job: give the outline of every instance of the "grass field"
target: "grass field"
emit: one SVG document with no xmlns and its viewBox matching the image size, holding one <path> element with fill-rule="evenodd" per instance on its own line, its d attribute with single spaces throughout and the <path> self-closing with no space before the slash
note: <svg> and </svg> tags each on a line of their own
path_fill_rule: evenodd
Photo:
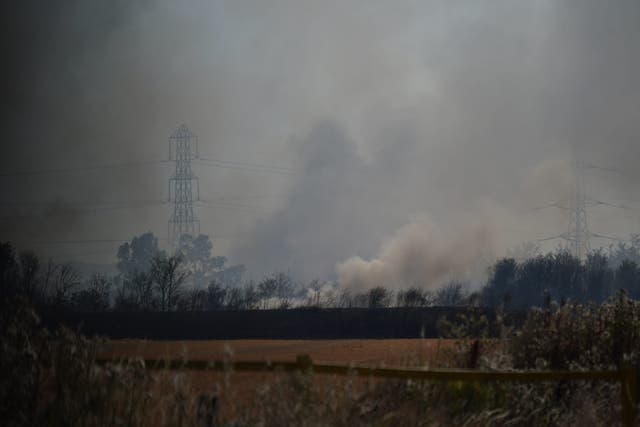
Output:
<svg viewBox="0 0 640 427">
<path fill-rule="evenodd" d="M 105 343 L 100 353 L 100 357 L 124 358 L 131 357 L 154 358 L 168 358 L 185 357 L 191 360 L 245 360 L 286 361 L 295 360 L 297 354 L 307 354 L 316 362 L 399 365 L 404 366 L 426 365 L 435 366 L 443 355 L 441 351 L 452 345 L 453 340 L 431 339 L 390 339 L 386 340 L 364 339 L 362 340 L 240 340 L 218 341 L 159 341 L 137 340 L 115 340 Z"/>
<path fill-rule="evenodd" d="M 218 341 L 162 341 L 140 340 L 117 340 L 107 341 L 101 348 L 99 357 L 118 358 L 143 358 L 162 359 L 185 358 L 191 360 L 226 360 L 293 361 L 299 353 L 309 355 L 316 363 L 332 363 L 380 366 L 437 366 L 447 358 L 447 348 L 451 348 L 455 340 L 431 339 L 391 339 L 385 340 L 366 339 L 362 340 L 240 340 Z M 178 374 L 187 380 L 196 393 L 208 393 L 215 390 L 220 397 L 221 410 L 226 415 L 233 416 L 237 406 L 250 402 L 259 390 L 273 384 L 278 376 L 271 373 L 238 373 L 224 374 L 217 372 L 201 372 L 185 372 Z M 360 389 L 365 389 L 376 384 L 377 380 L 363 378 L 355 381 L 354 386 Z M 335 386 L 336 381 L 343 382 L 342 378 L 317 376 L 314 381 L 319 384 L 330 384 Z"/>
</svg>

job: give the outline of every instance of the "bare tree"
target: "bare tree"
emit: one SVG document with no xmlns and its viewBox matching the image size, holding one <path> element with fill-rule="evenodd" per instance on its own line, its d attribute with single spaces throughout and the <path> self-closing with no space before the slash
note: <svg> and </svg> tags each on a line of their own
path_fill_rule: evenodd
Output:
<svg viewBox="0 0 640 427">
<path fill-rule="evenodd" d="M 21 292 L 29 299 L 34 302 L 38 295 L 38 274 L 40 263 L 38 257 L 31 251 L 21 252 L 19 257 L 20 279 L 20 284 Z"/>
<path fill-rule="evenodd" d="M 277 301 L 276 308 L 287 308 L 290 306 L 291 300 L 294 290 L 294 285 L 290 276 L 284 272 L 280 272 L 266 278 L 261 281 L 258 286 L 258 293 L 261 300 L 263 309 L 273 308 L 271 303 L 274 298 Z"/>
<path fill-rule="evenodd" d="M 221 283 L 214 279 L 211 282 L 206 291 L 207 305 L 207 310 L 219 310 L 223 308 L 227 299 L 229 293 L 227 288 L 223 287 Z"/>
<path fill-rule="evenodd" d="M 156 301 L 154 297 L 154 283 L 152 273 L 148 272 L 140 272 L 136 271 L 132 275 L 131 279 L 129 279 L 129 283 L 133 296 L 133 302 L 139 309 L 146 310 L 150 310 L 154 308 L 156 304 Z"/>
<path fill-rule="evenodd" d="M 107 276 L 97 273 L 92 274 L 87 283 L 88 286 L 84 289 L 74 294 L 73 299 L 74 305 L 80 309 L 91 311 L 104 311 L 108 309 L 110 304 L 110 294 L 111 282 Z"/>
<path fill-rule="evenodd" d="M 78 274 L 70 264 L 65 264 L 58 267 L 53 283 L 53 300 L 55 305 L 63 305 L 69 303 L 72 292 L 80 284 L 80 279 Z"/>
<path fill-rule="evenodd" d="M 47 261 L 46 267 L 42 273 L 41 284 L 42 282 L 41 291 L 43 300 L 47 303 L 50 302 L 50 295 L 51 289 L 55 280 L 55 276 L 58 269 L 58 267 L 50 257 Z"/>
<path fill-rule="evenodd" d="M 439 306 L 451 307 L 456 306 L 462 306 L 466 304 L 467 300 L 467 295 L 465 291 L 465 287 L 463 283 L 458 281 L 452 281 L 437 290 L 435 297 L 435 304 Z"/>
<path fill-rule="evenodd" d="M 182 296 L 179 298 L 178 307 L 179 311 L 203 311 L 207 308 L 208 296 L 207 291 L 194 287 L 190 287 L 184 291 Z"/>
<path fill-rule="evenodd" d="M 391 303 L 393 296 L 393 292 L 383 287 L 379 286 L 371 289 L 367 292 L 367 302 L 368 308 L 381 308 L 388 307 Z"/>
<path fill-rule="evenodd" d="M 311 307 L 321 307 L 321 290 L 323 285 L 318 279 L 314 279 L 308 284 L 309 293 L 307 305 Z"/>
<path fill-rule="evenodd" d="M 282 272 L 275 275 L 274 277 L 276 281 L 276 296 L 278 300 L 278 308 L 289 308 L 291 304 L 291 300 L 295 289 L 295 285 L 292 279 L 288 274 Z"/>
<path fill-rule="evenodd" d="M 163 311 L 169 311 L 175 306 L 179 297 L 181 287 L 188 274 L 182 268 L 181 255 L 173 255 L 168 257 L 162 256 L 155 257 L 152 262 L 151 276 L 155 285 L 158 290 L 160 299 L 160 309 Z"/>
<path fill-rule="evenodd" d="M 275 297 L 278 285 L 277 281 L 275 277 L 265 277 L 258 285 L 258 295 L 260 299 L 262 309 L 267 309 L 271 308 L 270 304 L 271 300 Z"/>
<path fill-rule="evenodd" d="M 424 307 L 428 306 L 433 305 L 433 301 L 434 297 L 429 291 L 424 291 L 417 287 L 413 287 L 404 291 L 400 291 L 397 295 L 397 305 L 401 307 Z"/>
</svg>

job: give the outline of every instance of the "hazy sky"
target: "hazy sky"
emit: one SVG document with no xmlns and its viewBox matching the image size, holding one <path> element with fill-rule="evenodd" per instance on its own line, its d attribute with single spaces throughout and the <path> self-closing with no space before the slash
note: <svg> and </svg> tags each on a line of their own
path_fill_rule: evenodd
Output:
<svg viewBox="0 0 640 427">
<path fill-rule="evenodd" d="M 199 136 L 201 157 L 244 163 L 236 169 L 194 164 L 207 207 L 197 207 L 202 230 L 214 238 L 214 252 L 246 265 L 256 275 L 286 269 L 302 278 L 329 277 L 349 259 L 363 263 L 394 262 L 402 236 L 426 236 L 416 247 L 441 245 L 440 256 L 470 245 L 487 260 L 522 242 L 566 232 L 568 218 L 562 209 L 530 210 L 572 196 L 574 158 L 617 171 L 587 170 L 588 194 L 597 199 L 634 208 L 593 207 L 589 218 L 592 231 L 617 237 L 640 231 L 640 177 L 636 167 L 640 154 L 640 3 L 635 0 L 427 1 L 286 1 L 77 1 L 20 3 L 8 19 L 8 95 L 2 107 L 8 128 L 0 154 L 0 173 L 62 169 L 67 172 L 1 176 L 0 237 L 60 259 L 105 262 L 113 260 L 117 242 L 55 243 L 51 241 L 118 240 L 149 230 L 165 238 L 171 205 L 166 203 L 171 164 L 155 164 L 77 171 L 67 169 L 167 159 L 169 134 L 183 122 Z M 296 170 L 251 167 L 247 163 Z M 610 243 L 594 239 L 594 246 Z"/>
</svg>

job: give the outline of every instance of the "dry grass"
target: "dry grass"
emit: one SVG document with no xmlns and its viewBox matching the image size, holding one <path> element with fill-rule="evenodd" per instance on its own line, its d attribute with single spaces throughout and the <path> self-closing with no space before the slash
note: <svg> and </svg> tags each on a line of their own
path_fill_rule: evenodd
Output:
<svg viewBox="0 0 640 427">
<path fill-rule="evenodd" d="M 0 417 L 7 426 L 40 425 L 63 426 L 349 426 L 515 426 L 613 425 L 619 420 L 619 387 L 601 383 L 542 383 L 532 384 L 401 381 L 374 381 L 367 378 L 320 376 L 299 373 L 287 374 L 199 373 L 145 370 L 140 357 L 245 360 L 252 359 L 292 360 L 299 353 L 308 354 L 318 362 L 355 362 L 361 364 L 466 366 L 474 341 L 463 339 L 446 341 L 422 340 L 276 341 L 187 342 L 183 343 L 134 341 L 100 342 L 83 338 L 65 331 L 50 335 L 39 328 L 36 317 L 29 309 L 11 307 L 0 313 L 2 338 L 0 349 L 0 374 L 7 380 L 0 383 Z M 478 369 L 514 369 L 522 366 L 528 369 L 591 369 L 639 362 L 640 304 L 620 296 L 605 306 L 569 306 L 546 312 L 533 312 L 520 331 L 515 331 L 501 342 L 484 341 L 474 362 Z M 93 363 L 98 355 L 124 358 L 121 362 L 100 366 Z M 594 327 L 599 327 L 600 337 L 594 337 Z"/>
</svg>

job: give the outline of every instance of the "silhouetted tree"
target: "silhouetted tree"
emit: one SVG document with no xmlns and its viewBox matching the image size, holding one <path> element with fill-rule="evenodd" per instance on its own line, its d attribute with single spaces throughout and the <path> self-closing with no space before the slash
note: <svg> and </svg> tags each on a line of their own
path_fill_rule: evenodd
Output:
<svg viewBox="0 0 640 427">
<path fill-rule="evenodd" d="M 285 273 L 281 272 L 267 277 L 258 283 L 258 294 L 263 309 L 274 308 L 286 308 L 290 305 L 290 301 L 294 291 L 294 285 L 290 276 Z"/>
<path fill-rule="evenodd" d="M 117 253 L 117 268 L 122 276 L 131 277 L 140 272 L 149 272 L 152 266 L 153 260 L 162 254 L 158 245 L 158 240 L 152 232 L 147 232 L 132 239 L 130 243 L 126 242 L 119 246 Z"/>
<path fill-rule="evenodd" d="M 180 297 L 178 301 L 178 311 L 203 311 L 207 309 L 208 295 L 206 290 L 192 287 L 185 290 Z"/>
<path fill-rule="evenodd" d="M 634 299 L 640 299 L 640 270 L 634 261 L 625 260 L 619 265 L 615 272 L 613 283 L 613 292 L 624 290 L 627 292 L 628 296 Z"/>
<path fill-rule="evenodd" d="M 213 279 L 221 283 L 226 286 L 232 287 L 233 286 L 240 286 L 242 281 L 243 276 L 246 272 L 246 268 L 243 264 L 226 267 L 218 271 L 215 271 L 212 275 Z"/>
<path fill-rule="evenodd" d="M 435 294 L 434 302 L 436 306 L 451 307 L 466 305 L 466 297 L 467 297 L 463 283 L 456 281 L 451 281 L 437 290 Z"/>
<path fill-rule="evenodd" d="M 490 276 L 488 284 L 484 291 L 486 303 L 490 306 L 496 307 L 511 299 L 512 294 L 515 290 L 517 267 L 516 261 L 512 258 L 505 258 L 498 261 L 493 267 Z"/>
<path fill-rule="evenodd" d="M 38 257 L 32 251 L 24 251 L 19 256 L 19 267 L 20 275 L 19 292 L 29 300 L 33 302 L 40 298 L 38 286 L 39 284 L 38 276 L 40 264 Z"/>
<path fill-rule="evenodd" d="M 613 274 L 608 265 L 608 259 L 602 252 L 593 252 L 587 256 L 584 268 L 585 292 L 585 300 L 591 300 L 599 303 L 605 300 L 611 293 L 611 287 Z"/>
<path fill-rule="evenodd" d="M 9 242 L 0 243 L 0 296 L 3 299 L 7 299 L 15 295 L 17 290 L 18 265 L 15 258 L 15 254 L 13 246 Z"/>
<path fill-rule="evenodd" d="M 632 234 L 627 242 L 619 242 L 615 245 L 610 246 L 608 251 L 609 265 L 613 267 L 614 269 L 619 267 L 624 261 L 630 261 L 635 262 L 636 265 L 640 265 L 640 234 Z"/>
<path fill-rule="evenodd" d="M 401 307 L 424 307 L 429 306 L 433 304 L 433 296 L 430 292 L 421 290 L 421 289 L 416 287 L 412 287 L 404 291 L 399 291 L 397 297 L 397 305 Z"/>
<path fill-rule="evenodd" d="M 189 276 L 188 281 L 190 285 L 196 288 L 204 289 L 212 279 L 215 272 L 223 269 L 227 259 L 222 256 L 212 256 L 212 244 L 208 235 L 200 235 L 196 237 L 186 234 L 180 237 L 178 248 L 177 252 L 181 255 L 184 269 L 189 272 Z"/>
<path fill-rule="evenodd" d="M 156 257 L 152 260 L 151 273 L 151 277 L 159 295 L 159 305 L 161 311 L 168 311 L 174 308 L 178 300 L 180 293 L 180 289 L 188 273 L 182 269 L 181 260 L 181 255 L 165 256 L 161 255 Z"/>
<path fill-rule="evenodd" d="M 368 308 L 382 308 L 390 306 L 393 296 L 393 292 L 383 287 L 379 286 L 371 289 L 367 292 L 367 304 Z"/>
<path fill-rule="evenodd" d="M 69 264 L 63 264 L 58 267 L 54 278 L 52 292 L 53 290 L 52 298 L 54 305 L 60 306 L 71 303 L 71 297 L 74 289 L 77 288 L 80 283 L 80 277 L 76 270 Z"/>
<path fill-rule="evenodd" d="M 321 307 L 321 295 L 322 283 L 317 279 L 313 279 L 307 286 L 308 292 L 309 294 L 307 300 L 307 306 L 314 307 Z"/>
<path fill-rule="evenodd" d="M 225 307 L 228 290 L 219 282 L 215 280 L 212 280 L 207 289 L 207 310 L 219 310 Z"/>
<path fill-rule="evenodd" d="M 76 308 L 87 311 L 104 311 L 108 309 L 110 304 L 110 289 L 112 284 L 108 277 L 98 273 L 93 273 L 89 279 L 87 288 L 79 291 L 73 294 L 73 304 Z"/>
</svg>

